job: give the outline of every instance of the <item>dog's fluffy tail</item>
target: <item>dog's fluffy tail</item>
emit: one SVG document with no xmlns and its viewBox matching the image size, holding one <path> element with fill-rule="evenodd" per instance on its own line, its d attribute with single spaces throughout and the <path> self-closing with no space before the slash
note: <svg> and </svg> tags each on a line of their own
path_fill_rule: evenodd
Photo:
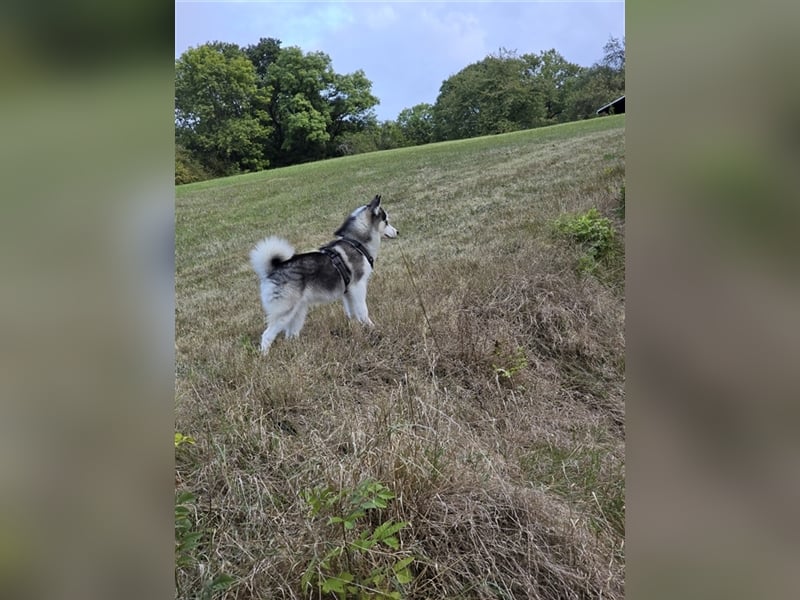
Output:
<svg viewBox="0 0 800 600">
<path fill-rule="evenodd" d="M 270 237 L 259 241 L 250 254 L 250 261 L 252 266 L 259 278 L 264 279 L 278 267 L 282 263 L 289 259 L 295 254 L 295 250 L 286 240 L 276 237 Z"/>
</svg>

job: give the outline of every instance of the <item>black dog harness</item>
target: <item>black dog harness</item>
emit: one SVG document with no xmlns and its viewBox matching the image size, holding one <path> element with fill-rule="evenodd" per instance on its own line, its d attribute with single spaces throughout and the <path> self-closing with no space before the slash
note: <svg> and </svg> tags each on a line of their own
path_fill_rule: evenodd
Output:
<svg viewBox="0 0 800 600">
<path fill-rule="evenodd" d="M 340 254 L 327 245 L 320 248 L 319 251 L 327 256 L 331 259 L 332 263 L 342 278 L 345 288 L 346 293 L 351 279 L 351 274 L 350 270 L 344 262 Z M 339 241 L 344 241 L 350 245 L 366 258 L 370 266 L 374 268 L 374 259 L 360 242 L 347 238 L 342 237 Z"/>
<path fill-rule="evenodd" d="M 339 253 L 327 247 L 322 247 L 318 250 L 327 256 L 331 259 L 332 263 L 342 278 L 345 288 L 345 292 L 347 291 L 351 278 L 349 268 L 344 263 Z"/>
<path fill-rule="evenodd" d="M 374 261 L 373 257 L 369 254 L 365 247 L 358 241 L 347 238 L 342 237 L 341 240 L 349 244 L 364 256 L 367 260 L 371 268 L 374 268 Z"/>
</svg>

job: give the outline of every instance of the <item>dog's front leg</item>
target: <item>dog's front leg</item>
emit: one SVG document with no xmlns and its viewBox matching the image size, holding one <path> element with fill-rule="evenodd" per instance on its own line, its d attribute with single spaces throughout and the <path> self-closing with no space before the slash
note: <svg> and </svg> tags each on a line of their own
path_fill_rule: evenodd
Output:
<svg viewBox="0 0 800 600">
<path fill-rule="evenodd" d="M 350 295 L 349 291 L 344 293 L 342 298 L 343 302 L 344 311 L 347 318 L 350 319 L 354 316 L 354 312 L 352 304 L 352 299 Z"/>
<path fill-rule="evenodd" d="M 350 308 L 352 313 L 358 321 L 370 327 L 374 326 L 374 324 L 369 317 L 366 301 L 366 285 L 358 285 L 351 288 L 348 293 L 351 295 L 350 302 Z"/>
</svg>

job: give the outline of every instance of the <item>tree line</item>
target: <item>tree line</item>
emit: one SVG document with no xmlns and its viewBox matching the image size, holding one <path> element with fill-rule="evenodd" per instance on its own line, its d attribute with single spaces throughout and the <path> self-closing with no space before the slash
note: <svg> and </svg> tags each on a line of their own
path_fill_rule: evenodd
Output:
<svg viewBox="0 0 800 600">
<path fill-rule="evenodd" d="M 372 83 L 361 69 L 347 75 L 334 72 L 329 55 L 322 52 L 304 52 L 297 46 L 281 48 L 281 41 L 270 37 L 245 47 L 223 42 L 211 42 L 185 51 L 175 62 L 176 184 L 339 156 L 507 132 L 594 117 L 599 107 L 625 93 L 625 43 L 613 36 L 603 48 L 603 57 L 589 68 L 566 61 L 554 48 L 534 55 L 502 50 L 466 67 L 442 83 L 435 104 L 421 103 L 401 111 L 396 119 L 379 122 L 373 109 L 380 101 L 371 92 Z"/>
</svg>

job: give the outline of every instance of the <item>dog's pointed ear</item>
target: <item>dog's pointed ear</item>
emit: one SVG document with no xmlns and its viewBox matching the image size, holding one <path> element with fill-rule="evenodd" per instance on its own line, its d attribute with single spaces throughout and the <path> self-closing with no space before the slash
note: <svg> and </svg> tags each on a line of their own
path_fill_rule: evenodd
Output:
<svg viewBox="0 0 800 600">
<path fill-rule="evenodd" d="M 380 195 L 376 195 L 367 207 L 375 214 L 377 214 L 378 209 L 380 205 L 381 200 L 381 196 Z"/>
</svg>

